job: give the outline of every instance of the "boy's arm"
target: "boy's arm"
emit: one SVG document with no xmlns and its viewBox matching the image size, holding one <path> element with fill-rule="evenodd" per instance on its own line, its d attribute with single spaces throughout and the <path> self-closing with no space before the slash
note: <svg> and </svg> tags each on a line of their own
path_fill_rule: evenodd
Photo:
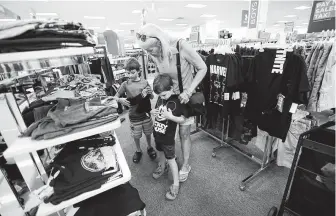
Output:
<svg viewBox="0 0 336 216">
<path fill-rule="evenodd" d="M 126 91 L 126 82 L 123 82 L 119 88 L 118 91 L 115 96 L 116 99 L 119 99 L 121 95 L 124 95 Z"/>
</svg>

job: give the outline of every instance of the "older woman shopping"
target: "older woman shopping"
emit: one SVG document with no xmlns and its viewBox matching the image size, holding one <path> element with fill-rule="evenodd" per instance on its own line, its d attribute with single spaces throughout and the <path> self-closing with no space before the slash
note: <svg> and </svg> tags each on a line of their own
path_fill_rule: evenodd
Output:
<svg viewBox="0 0 336 216">
<path fill-rule="evenodd" d="M 158 68 L 158 73 L 163 74 L 168 74 L 173 80 L 174 93 L 178 95 L 181 103 L 188 103 L 191 96 L 206 74 L 207 68 L 205 63 L 196 51 L 189 45 L 187 41 L 171 37 L 157 26 L 153 24 L 148 24 L 143 26 L 137 34 L 137 42 L 141 48 L 145 49 L 152 57 Z M 194 122 L 194 117 L 188 117 L 184 123 L 179 124 L 179 132 L 181 143 L 183 158 L 183 164 L 179 172 L 179 178 L 180 182 L 186 181 L 191 170 L 191 167 L 189 163 L 189 159 L 191 150 L 191 141 L 190 134 L 191 126 Z M 177 68 L 177 56 L 178 52 L 180 57 L 181 77 L 182 75 L 183 92 L 180 92 Z M 196 71 L 196 76 L 193 75 Z"/>
</svg>

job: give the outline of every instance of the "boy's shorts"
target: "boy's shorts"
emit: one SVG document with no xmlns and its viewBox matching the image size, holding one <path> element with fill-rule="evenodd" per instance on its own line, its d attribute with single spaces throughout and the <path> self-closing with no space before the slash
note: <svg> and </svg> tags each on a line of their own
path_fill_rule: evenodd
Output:
<svg viewBox="0 0 336 216">
<path fill-rule="evenodd" d="M 140 139 L 142 136 L 142 131 L 145 135 L 149 135 L 153 134 L 153 122 L 151 118 L 148 118 L 142 121 L 136 122 L 130 122 L 131 133 L 132 137 L 136 139 Z"/>
<path fill-rule="evenodd" d="M 161 142 L 157 142 L 156 140 L 155 144 L 156 142 L 156 147 L 157 151 L 164 152 L 165 158 L 169 160 L 170 159 L 174 159 L 175 157 L 175 142 L 173 141 L 168 144 L 168 141 L 167 143 Z"/>
</svg>

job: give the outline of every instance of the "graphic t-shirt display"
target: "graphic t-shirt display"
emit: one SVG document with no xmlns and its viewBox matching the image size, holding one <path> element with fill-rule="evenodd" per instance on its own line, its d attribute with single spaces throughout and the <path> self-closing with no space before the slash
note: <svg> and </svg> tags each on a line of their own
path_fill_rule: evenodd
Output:
<svg viewBox="0 0 336 216">
<path fill-rule="evenodd" d="M 248 93 L 248 98 L 245 115 L 248 119 L 257 124 L 260 129 L 269 133 L 269 135 L 285 140 L 290 125 L 292 113 L 295 113 L 298 104 L 307 104 L 307 99 L 306 94 L 309 90 L 309 86 L 306 71 L 306 65 L 302 57 L 291 52 L 289 52 L 283 49 L 278 50 L 272 49 L 265 49 L 264 52 L 260 52 L 252 61 L 248 78 L 251 84 Z"/>
<path fill-rule="evenodd" d="M 160 113 L 159 115 L 155 117 L 154 126 L 154 137 L 156 142 L 159 142 L 164 144 L 166 143 L 169 145 L 173 145 L 175 141 L 175 134 L 177 126 L 177 123 L 169 120 L 164 117 L 161 113 L 163 112 L 164 108 L 170 109 L 172 111 L 173 115 L 178 117 L 183 116 L 185 116 L 186 108 L 186 106 L 180 103 L 180 101 L 178 97 L 178 95 L 172 95 L 168 100 L 164 100 L 160 98 L 159 97 L 156 105 L 156 109 L 159 109 Z"/>
</svg>

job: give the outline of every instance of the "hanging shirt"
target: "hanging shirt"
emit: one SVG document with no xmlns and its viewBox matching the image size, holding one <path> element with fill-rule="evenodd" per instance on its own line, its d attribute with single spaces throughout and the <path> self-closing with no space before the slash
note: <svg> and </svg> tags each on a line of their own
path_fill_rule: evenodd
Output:
<svg viewBox="0 0 336 216">
<path fill-rule="evenodd" d="M 177 125 L 177 123 L 173 121 L 167 119 L 160 114 L 162 113 L 164 108 L 170 109 L 172 111 L 173 115 L 178 117 L 183 116 L 187 116 L 185 115 L 187 108 L 186 110 L 186 105 L 180 103 L 180 101 L 178 97 L 178 95 L 172 95 L 168 100 L 164 100 L 160 98 L 159 97 L 156 105 L 156 109 L 159 109 L 160 113 L 159 115 L 155 117 L 154 126 L 154 135 L 155 141 L 161 143 L 169 145 L 171 145 L 175 143 L 175 136 Z"/>
<path fill-rule="evenodd" d="M 292 52 L 286 52 L 285 50 L 265 49 L 264 52 L 260 52 L 253 60 L 250 68 L 248 78 L 251 85 L 248 94 L 248 98 L 245 116 L 258 125 L 259 129 L 266 131 L 270 135 L 285 140 L 291 121 L 291 116 L 295 111 L 296 104 L 307 103 L 307 98 L 302 95 L 310 90 L 309 88 L 306 65 L 302 58 Z"/>
</svg>

